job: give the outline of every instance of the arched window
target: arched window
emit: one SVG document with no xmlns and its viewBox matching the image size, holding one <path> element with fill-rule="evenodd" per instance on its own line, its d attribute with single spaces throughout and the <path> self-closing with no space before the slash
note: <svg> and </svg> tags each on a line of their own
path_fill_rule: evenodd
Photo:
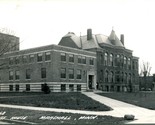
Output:
<svg viewBox="0 0 155 125">
<path fill-rule="evenodd" d="M 120 55 L 118 53 L 116 56 L 115 64 L 116 66 L 120 66 Z"/>
<path fill-rule="evenodd" d="M 131 60 L 132 59 L 128 58 L 128 69 L 131 69 Z"/>
<path fill-rule="evenodd" d="M 129 72 L 129 78 L 128 81 L 129 79 L 128 83 L 131 84 L 131 74 Z"/>
<path fill-rule="evenodd" d="M 124 57 L 124 67 L 126 68 L 127 61 L 127 57 Z"/>
<path fill-rule="evenodd" d="M 124 81 L 124 75 L 123 71 L 121 76 L 122 84 Z"/>
<path fill-rule="evenodd" d="M 128 80 L 127 79 L 127 73 L 125 73 L 124 76 L 124 82 L 126 85 Z"/>
<path fill-rule="evenodd" d="M 105 52 L 104 61 L 105 66 L 109 65 L 108 64 L 108 54 L 106 53 Z"/>
<path fill-rule="evenodd" d="M 100 58 L 100 63 L 103 64 L 103 55 L 101 53 Z"/>
<path fill-rule="evenodd" d="M 109 82 L 114 82 L 114 75 L 112 71 L 109 73 Z"/>
<path fill-rule="evenodd" d="M 115 79 L 116 83 L 119 83 L 120 81 L 120 72 L 118 70 L 115 74 Z"/>
<path fill-rule="evenodd" d="M 110 66 L 113 66 L 113 54 L 110 54 Z"/>
<path fill-rule="evenodd" d="M 108 82 L 108 71 L 106 69 L 105 74 L 105 82 Z"/>
</svg>

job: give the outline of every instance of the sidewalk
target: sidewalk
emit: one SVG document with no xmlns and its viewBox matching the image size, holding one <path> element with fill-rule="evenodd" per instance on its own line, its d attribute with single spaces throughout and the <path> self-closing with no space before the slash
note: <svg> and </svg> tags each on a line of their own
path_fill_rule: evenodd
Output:
<svg viewBox="0 0 155 125">
<path fill-rule="evenodd" d="M 102 96 L 95 94 L 92 92 L 84 92 L 82 93 L 93 99 L 100 102 L 101 103 L 102 103 L 109 106 L 109 107 L 113 108 L 113 111 L 111 112 L 110 113 L 111 116 L 120 117 L 124 117 L 125 114 L 133 114 L 137 120 L 130 122 L 131 124 L 133 123 L 137 123 L 144 124 L 151 123 L 149 124 L 155 123 L 155 112 L 154 110 L 150 110 L 145 108 L 142 108 L 137 106 L 122 102 L 123 101 L 117 101 L 119 100 L 112 99 Z"/>
<path fill-rule="evenodd" d="M 112 111 L 88 111 L 76 110 L 66 109 L 48 108 L 35 107 L 29 106 L 11 105 L 4 104 L 0 104 L 0 107 L 12 108 L 19 109 L 33 110 L 42 111 L 58 112 L 71 113 L 76 113 L 90 115 L 108 115 L 116 117 L 124 117 L 125 114 L 131 114 L 135 115 L 135 119 L 137 119 L 137 120 L 129 122 L 130 124 L 135 123 L 145 124 L 150 123 L 155 123 L 155 111 L 143 108 L 129 104 L 116 100 L 112 99 L 102 96 L 96 94 L 92 92 L 81 92 L 84 94 L 89 97 L 106 105 L 107 105 L 113 109 Z"/>
</svg>

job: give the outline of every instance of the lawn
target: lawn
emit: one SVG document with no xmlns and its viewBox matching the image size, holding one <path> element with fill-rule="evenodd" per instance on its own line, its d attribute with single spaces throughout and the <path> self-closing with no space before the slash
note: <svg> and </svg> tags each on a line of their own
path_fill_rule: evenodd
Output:
<svg viewBox="0 0 155 125">
<path fill-rule="evenodd" d="M 101 95 L 115 99 L 126 102 L 132 104 L 142 107 L 150 109 L 155 110 L 155 92 L 144 92 L 128 93 L 120 93 L 122 92 L 118 93 L 114 92 L 115 93 L 99 93 L 97 94 Z"/>
<path fill-rule="evenodd" d="M 0 103 L 3 104 L 12 104 L 19 105 L 32 106 L 41 107 L 58 108 L 71 109 L 82 110 L 99 111 L 107 111 L 111 110 L 111 108 L 96 101 L 95 101 L 79 92 L 73 92 L 69 93 L 63 92 L 59 92 L 57 93 L 44 94 L 42 93 L 0 93 Z"/>
<path fill-rule="evenodd" d="M 4 119 L 2 121 L 11 123 L 20 124 L 18 125 L 25 124 L 32 124 L 37 123 L 35 124 L 57 125 L 59 124 L 64 125 L 85 125 L 83 124 L 92 125 L 104 125 L 115 124 L 119 125 L 120 124 L 124 124 L 124 122 L 126 122 L 123 118 L 119 118 L 110 116 L 102 116 L 84 115 L 76 114 L 66 113 L 62 113 L 39 111 L 35 111 L 19 109 L 5 108 L 1 108 L 0 106 L 0 113 L 2 113 L 4 114 L 0 116 L 0 120 L 3 116 Z M 24 119 L 16 119 L 20 117 L 21 118 L 23 117 Z M 87 117 L 92 118 L 90 119 L 86 119 Z M 82 117 L 84 118 L 85 116 L 85 119 L 82 119 Z"/>
</svg>

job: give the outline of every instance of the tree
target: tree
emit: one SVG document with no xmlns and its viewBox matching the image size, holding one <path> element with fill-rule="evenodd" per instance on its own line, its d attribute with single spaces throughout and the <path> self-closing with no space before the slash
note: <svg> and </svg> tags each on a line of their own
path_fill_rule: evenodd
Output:
<svg viewBox="0 0 155 125">
<path fill-rule="evenodd" d="M 149 62 L 145 62 L 143 61 L 141 66 L 140 69 L 141 67 L 140 77 L 141 75 L 144 81 L 144 90 L 147 90 L 148 85 L 146 84 L 148 84 L 147 80 L 147 76 L 148 78 L 150 76 L 150 72 L 152 67 L 151 67 Z"/>
<path fill-rule="evenodd" d="M 11 30 L 6 28 L 0 28 L 0 58 L 7 52 L 18 50 L 19 50 L 19 38 L 17 37 L 15 37 L 15 33 Z M 5 63 L 1 58 L 0 65 L 0 69 L 3 68 L 7 68 L 5 67 Z"/>
</svg>

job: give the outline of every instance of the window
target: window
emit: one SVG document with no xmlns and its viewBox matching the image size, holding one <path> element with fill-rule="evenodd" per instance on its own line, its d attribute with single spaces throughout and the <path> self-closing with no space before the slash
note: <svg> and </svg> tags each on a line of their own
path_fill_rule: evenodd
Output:
<svg viewBox="0 0 155 125">
<path fill-rule="evenodd" d="M 66 70 L 67 69 L 63 68 L 61 70 L 61 78 L 66 78 Z"/>
<path fill-rule="evenodd" d="M 26 84 L 26 91 L 30 91 L 30 84 Z"/>
<path fill-rule="evenodd" d="M 82 71 L 81 70 L 77 70 L 77 79 L 81 79 L 81 75 Z"/>
<path fill-rule="evenodd" d="M 82 64 L 86 64 L 86 57 L 82 56 Z"/>
<path fill-rule="evenodd" d="M 20 74 L 18 69 L 16 72 L 15 70 L 15 79 L 18 80 L 19 80 L 20 76 L 19 77 Z"/>
<path fill-rule="evenodd" d="M 131 60 L 132 59 L 128 58 L 128 68 L 131 69 Z"/>
<path fill-rule="evenodd" d="M 41 68 L 41 78 L 46 78 L 46 68 Z"/>
<path fill-rule="evenodd" d="M 74 62 L 74 55 L 69 55 L 69 62 L 75 63 Z"/>
<path fill-rule="evenodd" d="M 112 71 L 111 71 L 109 75 L 109 79 L 108 77 L 109 81 L 110 82 L 114 82 L 114 75 Z"/>
<path fill-rule="evenodd" d="M 74 91 L 74 85 L 72 84 L 69 85 L 69 90 L 72 91 Z"/>
<path fill-rule="evenodd" d="M 127 57 L 124 57 L 124 65 L 126 65 L 127 59 Z"/>
<path fill-rule="evenodd" d="M 9 91 L 13 91 L 13 85 L 9 85 Z"/>
<path fill-rule="evenodd" d="M 132 68 L 134 71 L 135 67 L 135 62 L 133 60 L 132 64 Z"/>
<path fill-rule="evenodd" d="M 77 91 L 81 91 L 81 85 L 77 85 Z"/>
<path fill-rule="evenodd" d="M 69 79 L 74 79 L 74 70 L 73 69 L 69 69 Z"/>
<path fill-rule="evenodd" d="M 120 66 L 120 55 L 118 55 L 120 54 L 116 55 L 116 60 L 115 64 L 116 66 Z"/>
<path fill-rule="evenodd" d="M 29 55 L 29 63 L 33 63 L 34 61 L 34 55 Z"/>
<path fill-rule="evenodd" d="M 108 71 L 106 71 L 105 74 L 105 82 L 108 82 Z"/>
<path fill-rule="evenodd" d="M 15 90 L 18 91 L 19 91 L 19 85 L 15 85 Z"/>
<path fill-rule="evenodd" d="M 9 71 L 9 80 L 13 80 L 13 71 Z"/>
<path fill-rule="evenodd" d="M 66 84 L 61 84 L 61 91 L 66 91 Z"/>
<path fill-rule="evenodd" d="M 110 64 L 108 65 L 113 66 L 113 54 L 110 54 Z"/>
<path fill-rule="evenodd" d="M 81 56 L 78 56 L 78 63 L 82 63 Z"/>
<path fill-rule="evenodd" d="M 31 79 L 31 70 L 30 69 L 26 69 L 26 79 Z"/>
<path fill-rule="evenodd" d="M 105 66 L 109 65 L 108 64 L 108 54 L 106 53 L 105 52 L 104 61 Z"/>
<path fill-rule="evenodd" d="M 127 83 L 128 79 L 127 81 L 128 77 L 126 72 L 124 75 L 124 82 Z"/>
<path fill-rule="evenodd" d="M 27 63 L 27 56 L 25 55 L 23 56 L 22 57 L 22 61 L 23 63 Z"/>
<path fill-rule="evenodd" d="M 100 63 L 103 64 L 103 55 L 100 55 Z"/>
<path fill-rule="evenodd" d="M 61 53 L 61 61 L 66 61 L 66 54 L 65 53 Z"/>
<path fill-rule="evenodd" d="M 51 60 L 51 53 L 50 52 L 46 52 L 45 55 L 45 61 L 47 61 Z"/>
<path fill-rule="evenodd" d="M 9 64 L 12 65 L 13 65 L 13 57 L 11 58 L 9 58 Z"/>
<path fill-rule="evenodd" d="M 19 57 L 16 57 L 15 60 L 15 64 L 19 64 L 20 60 L 19 62 Z"/>
<path fill-rule="evenodd" d="M 116 84 L 117 83 L 121 82 L 120 81 L 120 72 L 118 70 L 115 75 Z"/>
<path fill-rule="evenodd" d="M 38 54 L 37 55 L 37 61 L 39 62 L 43 61 L 43 55 L 44 54 L 40 53 Z"/>
<path fill-rule="evenodd" d="M 94 65 L 94 58 L 90 58 L 90 65 Z"/>
<path fill-rule="evenodd" d="M 131 84 L 131 74 L 129 74 L 129 76 L 128 83 Z"/>
</svg>

